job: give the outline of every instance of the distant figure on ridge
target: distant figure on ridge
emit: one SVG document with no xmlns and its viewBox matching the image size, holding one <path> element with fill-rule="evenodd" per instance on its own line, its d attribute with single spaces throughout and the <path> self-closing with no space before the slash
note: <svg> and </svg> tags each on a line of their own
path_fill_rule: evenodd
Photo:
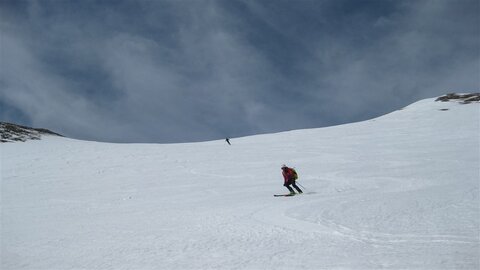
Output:
<svg viewBox="0 0 480 270">
<path fill-rule="evenodd" d="M 230 146 L 231 144 L 229 138 L 226 138 L 225 140 Z"/>
<path fill-rule="evenodd" d="M 296 184 L 296 179 L 298 179 L 298 176 L 296 171 L 292 168 L 287 167 L 286 165 L 282 165 L 281 170 L 282 168 L 282 174 L 284 178 L 284 186 L 290 191 L 290 195 L 294 195 L 296 193 L 295 192 L 290 185 L 291 185 L 297 190 L 299 194 L 303 193 L 303 192 Z"/>
</svg>

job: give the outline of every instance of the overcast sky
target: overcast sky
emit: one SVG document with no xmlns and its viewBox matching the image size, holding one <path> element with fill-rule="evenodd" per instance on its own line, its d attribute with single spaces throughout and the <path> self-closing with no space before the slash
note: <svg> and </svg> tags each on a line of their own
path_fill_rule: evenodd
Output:
<svg viewBox="0 0 480 270">
<path fill-rule="evenodd" d="M 480 87 L 480 0 L 389 1 L 335 0 L 294 1 L 274 0 L 215 1 L 203 0 L 141 1 L 99 0 L 11 1 L 1 0 L 1 31 L 0 120 L 37 127 L 47 128 L 73 138 L 117 142 L 177 142 L 200 141 L 305 128 L 321 127 L 369 119 L 393 111 L 420 99 L 438 96 L 450 92 L 478 92 Z"/>
</svg>

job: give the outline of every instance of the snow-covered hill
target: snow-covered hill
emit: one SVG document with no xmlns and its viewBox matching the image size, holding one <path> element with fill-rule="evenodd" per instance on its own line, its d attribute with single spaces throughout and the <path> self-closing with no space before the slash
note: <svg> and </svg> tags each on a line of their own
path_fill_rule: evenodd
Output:
<svg viewBox="0 0 480 270">
<path fill-rule="evenodd" d="M 475 269 L 479 268 L 479 233 L 480 217 L 479 184 L 480 175 L 479 138 L 480 106 L 478 102 L 443 102 L 427 99 L 379 118 L 353 124 L 317 129 L 302 130 L 232 139 L 230 147 L 223 141 L 177 144 L 115 144 L 81 141 L 46 135 L 42 140 L 1 144 L 1 269 Z M 274 193 L 285 193 L 280 167 L 284 163 L 295 167 L 307 194 L 291 197 L 273 198 Z"/>
</svg>

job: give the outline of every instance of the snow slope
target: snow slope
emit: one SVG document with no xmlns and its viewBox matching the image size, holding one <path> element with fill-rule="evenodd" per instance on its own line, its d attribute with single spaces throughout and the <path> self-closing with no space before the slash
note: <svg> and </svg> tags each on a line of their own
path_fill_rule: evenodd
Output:
<svg viewBox="0 0 480 270">
<path fill-rule="evenodd" d="M 116 144 L 91 142 L 48 136 L 39 141 L 1 144 L 1 269 L 479 269 L 479 223 L 480 217 L 479 194 L 479 126 L 480 118 L 479 103 L 437 102 L 428 98 L 379 118 L 363 122 L 327 128 L 294 131 L 232 139 L 229 147 L 224 141 L 184 144 Z M 293 197 L 273 197 L 273 193 L 285 193 L 280 167 L 283 163 L 296 167 L 307 194 Z"/>
</svg>

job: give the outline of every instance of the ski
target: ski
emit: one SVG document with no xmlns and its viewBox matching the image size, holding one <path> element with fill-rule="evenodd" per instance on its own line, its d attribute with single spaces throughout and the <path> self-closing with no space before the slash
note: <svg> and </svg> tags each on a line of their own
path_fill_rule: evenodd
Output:
<svg viewBox="0 0 480 270">
<path fill-rule="evenodd" d="M 295 196 L 295 194 L 274 194 L 274 197 L 282 197 Z"/>
</svg>

